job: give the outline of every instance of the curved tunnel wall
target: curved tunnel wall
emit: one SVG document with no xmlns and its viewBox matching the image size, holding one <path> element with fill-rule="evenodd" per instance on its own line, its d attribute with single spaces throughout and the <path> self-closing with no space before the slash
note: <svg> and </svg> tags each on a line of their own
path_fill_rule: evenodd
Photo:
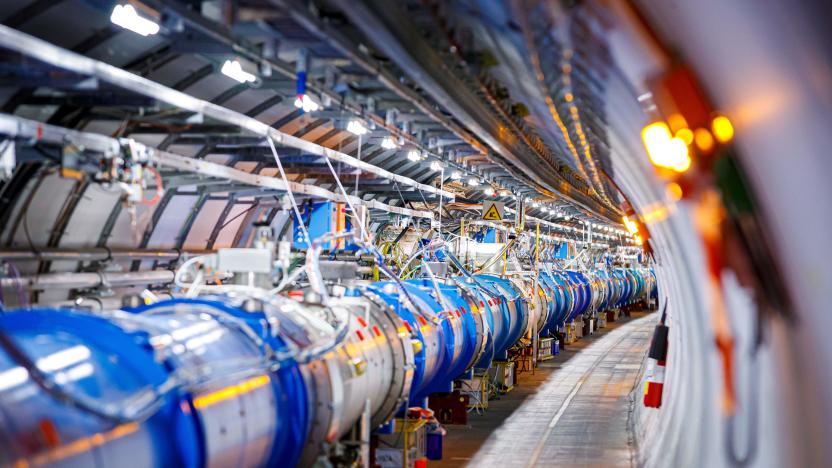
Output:
<svg viewBox="0 0 832 468">
<path fill-rule="evenodd" d="M 722 288 L 734 341 L 734 383 L 739 407 L 733 419 L 723 410 L 723 362 L 716 348 L 703 253 L 690 207 L 668 201 L 662 184 L 654 175 L 637 135 L 649 119 L 635 101 L 645 89 L 634 86 L 660 70 L 661 61 L 644 46 L 626 50 L 634 41 L 624 16 L 611 41 L 618 62 L 626 64 L 609 86 L 608 105 L 615 177 L 641 214 L 654 213 L 656 208 L 669 207 L 668 214 L 648 221 L 656 254 L 661 300 L 669 296 L 670 342 L 663 407 L 658 411 L 637 406 L 636 430 L 641 460 L 646 466 L 821 466 L 829 464 L 830 450 L 822 429 L 830 414 L 827 404 L 830 373 L 827 306 L 830 283 L 827 254 L 816 249 L 828 230 L 831 189 L 820 178 L 829 173 L 829 160 L 818 148 L 825 147 L 828 131 L 820 129 L 830 113 L 829 74 L 819 73 L 825 61 L 816 54 L 829 49 L 828 34 L 820 33 L 808 16 L 811 8 L 799 12 L 782 2 L 660 2 L 647 0 L 636 2 L 665 39 L 679 47 L 698 73 L 717 104 L 736 123 L 738 152 L 763 208 L 763 214 L 798 315 L 796 320 L 773 319 L 765 323 L 763 344 L 755 351 L 757 309 L 750 291 L 743 289 L 730 272 L 724 276 Z"/>
</svg>

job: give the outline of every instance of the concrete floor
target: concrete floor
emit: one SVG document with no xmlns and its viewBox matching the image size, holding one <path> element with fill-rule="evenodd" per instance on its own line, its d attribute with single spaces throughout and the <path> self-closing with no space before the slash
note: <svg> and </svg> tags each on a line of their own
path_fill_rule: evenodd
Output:
<svg viewBox="0 0 832 468">
<path fill-rule="evenodd" d="M 633 397 L 637 400 L 642 394 L 638 389 L 634 392 L 658 315 L 636 312 L 569 346 L 552 360 L 542 362 L 533 374 L 527 372 L 519 375 L 514 390 L 489 403 L 489 408 L 483 414 L 469 413 L 469 426 L 448 426 L 442 461 L 429 463 L 431 467 L 580 466 L 632 466 L 634 457 L 629 419 Z"/>
</svg>

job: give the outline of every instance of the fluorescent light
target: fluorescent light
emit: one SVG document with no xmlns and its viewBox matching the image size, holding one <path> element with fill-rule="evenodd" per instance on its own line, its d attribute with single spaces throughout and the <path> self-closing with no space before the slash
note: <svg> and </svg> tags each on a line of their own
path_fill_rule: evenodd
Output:
<svg viewBox="0 0 832 468">
<path fill-rule="evenodd" d="M 442 171 L 443 167 L 442 163 L 438 161 L 432 161 L 430 165 L 430 169 L 434 171 L 438 172 Z"/>
<path fill-rule="evenodd" d="M 398 148 L 398 146 L 394 140 L 391 137 L 387 136 L 382 139 L 381 146 L 382 148 L 390 150 Z"/>
<path fill-rule="evenodd" d="M 476 186 L 477 186 L 481 183 L 476 178 L 472 178 L 468 180 L 468 185 L 473 187 Z"/>
<path fill-rule="evenodd" d="M 236 59 L 234 60 L 226 60 L 222 67 L 221 72 L 225 75 L 241 83 L 253 82 L 256 80 L 256 76 L 243 70 L 240 61 Z"/>
<path fill-rule="evenodd" d="M 511 195 L 511 192 L 508 190 L 504 189 L 499 191 L 499 193 L 501 197 L 507 197 Z"/>
<path fill-rule="evenodd" d="M 129 4 L 117 4 L 112 11 L 110 18 L 112 23 L 134 32 L 142 36 L 154 35 L 158 33 L 160 29 L 159 25 L 153 21 L 140 16 L 133 6 Z"/>
<path fill-rule="evenodd" d="M 364 135 L 369 132 L 368 128 L 364 124 L 364 123 L 357 119 L 353 119 L 348 122 L 346 129 L 351 133 L 358 136 Z"/>
<path fill-rule="evenodd" d="M 320 106 L 306 94 L 298 95 L 294 103 L 295 107 L 301 109 L 305 112 L 314 112 L 318 110 Z"/>
<path fill-rule="evenodd" d="M 532 205 L 533 208 L 539 208 L 540 204 L 537 202 L 533 202 Z"/>
<path fill-rule="evenodd" d="M 451 174 L 451 179 L 456 180 L 458 180 L 462 178 L 462 173 L 459 171 L 453 171 Z"/>
<path fill-rule="evenodd" d="M 491 187 L 485 187 L 483 191 L 485 195 L 490 196 L 494 196 L 495 192 L 493 188 Z"/>
<path fill-rule="evenodd" d="M 421 155 L 419 151 L 415 150 L 409 150 L 407 154 L 407 158 L 408 160 L 413 162 L 417 162 L 421 160 Z"/>
</svg>

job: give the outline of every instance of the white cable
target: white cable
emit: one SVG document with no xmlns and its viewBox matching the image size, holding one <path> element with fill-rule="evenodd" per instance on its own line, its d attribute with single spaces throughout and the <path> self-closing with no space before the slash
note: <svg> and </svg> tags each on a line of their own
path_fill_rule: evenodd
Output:
<svg viewBox="0 0 832 468">
<path fill-rule="evenodd" d="M 312 240 L 309 235 L 306 227 L 303 221 L 288 180 L 281 162 L 277 153 L 276 148 L 271 137 L 267 135 L 266 139 L 268 142 L 282 179 L 286 186 L 287 194 L 296 216 L 299 225 L 304 235 L 304 238 L 308 246 L 311 246 Z"/>
<path fill-rule="evenodd" d="M 285 275 L 283 279 L 279 285 L 273 289 L 269 291 L 270 296 L 271 295 L 277 294 L 281 291 L 300 276 L 301 274 L 305 272 L 305 268 L 297 268 L 289 274 Z"/>
<path fill-rule="evenodd" d="M 174 284 L 179 287 L 183 288 L 189 287 L 194 283 L 186 284 L 181 281 L 183 275 L 191 265 L 204 260 L 207 256 L 202 256 L 196 256 L 186 260 L 183 264 L 178 267 L 176 272 L 174 276 Z"/>
<path fill-rule="evenodd" d="M 362 135 L 358 135 L 358 139 L 357 160 L 361 162 L 362 145 L 363 147 L 362 140 Z M 355 181 L 355 193 L 358 197 L 359 182 L 360 176 L 362 172 L 360 168 L 359 168 L 356 174 Z"/>
<path fill-rule="evenodd" d="M 442 197 L 439 197 L 438 216 L 439 225 L 438 232 L 438 236 L 441 240 L 442 236 L 442 215 L 443 201 Z M 440 174 L 440 190 L 444 190 L 444 167 L 442 167 Z"/>
<path fill-rule="evenodd" d="M 335 180 L 338 187 L 345 199 L 350 209 L 355 217 L 359 222 L 359 226 L 361 229 L 362 234 L 362 238 L 369 241 L 369 236 L 364 225 L 366 220 L 362 219 L 361 217 L 355 209 L 341 182 L 339 177 L 331 163 L 328 157 L 325 156 L 324 158 Z"/>
<path fill-rule="evenodd" d="M 439 284 L 434 274 L 425 261 L 423 256 L 421 260 L 422 266 L 425 270 L 432 285 L 437 300 L 443 308 L 445 310 L 451 310 L 455 308 L 451 306 L 452 305 L 447 303 L 448 299 L 441 291 Z"/>
<path fill-rule="evenodd" d="M 196 274 L 187 291 L 186 290 L 185 298 L 191 298 L 196 297 L 201 289 L 201 284 L 204 279 L 204 274 L 202 270 L 203 269 L 199 269 Z"/>
<path fill-rule="evenodd" d="M 334 169 L 328 157 L 324 156 L 324 159 L 334 178 L 338 187 L 355 218 L 360 221 L 359 225 L 362 235 L 360 242 L 365 245 L 370 249 L 380 255 L 370 241 L 370 238 L 364 225 L 364 221 L 355 209 L 350 197 L 346 192 L 341 182 L 340 178 Z M 408 298 L 409 302 L 414 303 L 409 293 L 402 284 L 400 279 L 389 272 L 383 263 L 379 263 L 380 270 L 396 282 L 399 286 L 403 294 Z M 270 138 L 268 139 L 280 171 L 287 185 L 287 190 L 294 208 L 299 218 L 299 212 L 292 196 L 291 190 L 288 190 L 288 184 L 273 143 Z M 306 235 L 306 230 L 304 226 L 304 232 Z M 309 244 L 311 248 L 311 240 Z"/>
</svg>

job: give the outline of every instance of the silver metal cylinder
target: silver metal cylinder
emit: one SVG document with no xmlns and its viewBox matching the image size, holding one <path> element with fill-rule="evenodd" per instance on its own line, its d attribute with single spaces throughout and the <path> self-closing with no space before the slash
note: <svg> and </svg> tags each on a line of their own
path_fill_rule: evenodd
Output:
<svg viewBox="0 0 832 468">
<path fill-rule="evenodd" d="M 90 288 L 97 287 L 118 287 L 139 285 L 166 284 L 173 282 L 174 272 L 166 270 L 156 270 L 140 272 L 111 272 L 89 273 L 53 273 L 25 276 L 18 278 L 0 278 L 0 287 L 13 287 L 22 286 L 33 290 Z"/>
<path fill-rule="evenodd" d="M 172 249 L 153 250 L 149 249 L 117 249 L 95 248 L 67 249 L 47 248 L 34 250 L 26 249 L 8 249 L 0 250 L 0 259 L 8 261 L 37 260 L 53 261 L 60 260 L 95 261 L 103 261 L 109 259 L 138 259 L 177 260 L 182 254 L 201 255 L 212 251 L 183 251 Z"/>
</svg>

